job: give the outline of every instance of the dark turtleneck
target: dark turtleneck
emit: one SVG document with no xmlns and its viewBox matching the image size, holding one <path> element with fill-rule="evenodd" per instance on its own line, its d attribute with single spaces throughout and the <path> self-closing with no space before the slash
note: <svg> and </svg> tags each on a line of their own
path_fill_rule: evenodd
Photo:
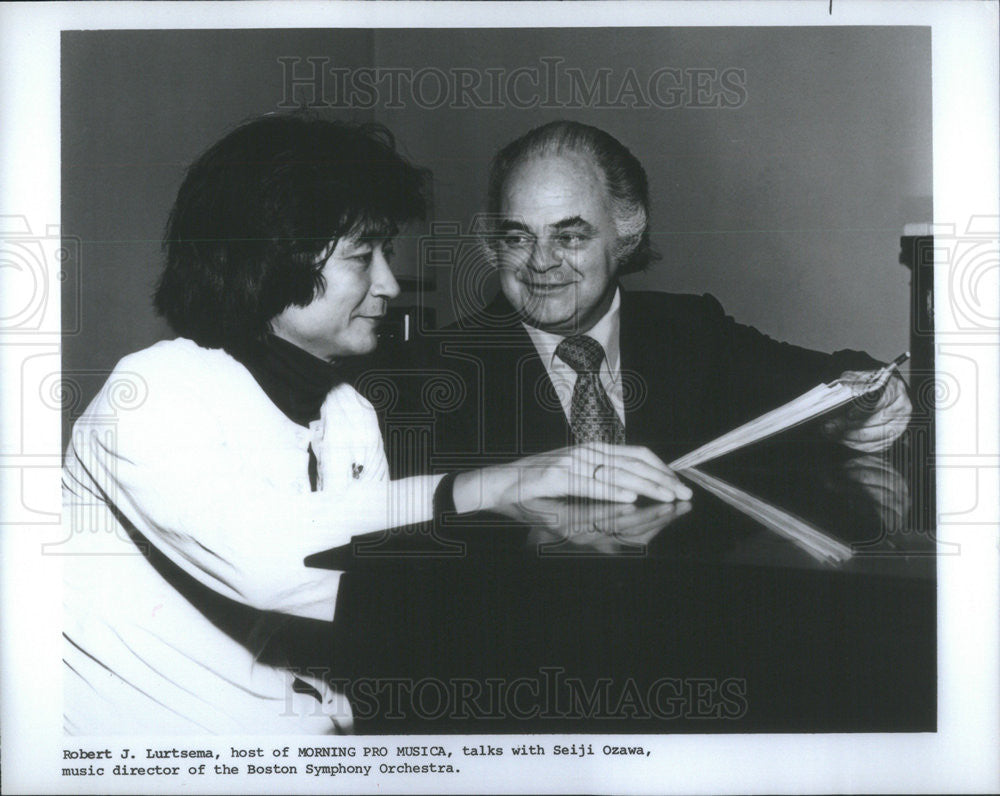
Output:
<svg viewBox="0 0 1000 796">
<path fill-rule="evenodd" d="M 268 334 L 262 341 L 228 352 L 246 367 L 271 401 L 293 422 L 305 426 L 320 417 L 320 408 L 327 394 L 344 379 L 337 367 L 278 337 Z"/>
<path fill-rule="evenodd" d="M 339 368 L 274 335 L 268 334 L 262 341 L 239 349 L 230 349 L 229 353 L 246 367 L 271 401 L 293 422 L 308 427 L 310 422 L 319 418 L 322 404 L 330 390 L 346 379 Z M 455 512 L 453 486 L 456 473 L 449 473 L 439 483 L 433 499 L 435 517 Z M 308 465 L 309 481 L 314 492 L 317 487 L 317 460 L 310 444 Z"/>
</svg>

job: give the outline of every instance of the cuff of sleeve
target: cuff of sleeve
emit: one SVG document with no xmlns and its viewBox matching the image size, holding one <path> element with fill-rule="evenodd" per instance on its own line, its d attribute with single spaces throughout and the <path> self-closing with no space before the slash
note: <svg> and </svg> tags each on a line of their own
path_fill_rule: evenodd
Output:
<svg viewBox="0 0 1000 796">
<path fill-rule="evenodd" d="M 444 514 L 453 514 L 457 513 L 454 500 L 453 486 L 458 473 L 450 472 L 443 477 L 435 489 L 433 497 L 433 516 L 436 521 Z"/>
</svg>

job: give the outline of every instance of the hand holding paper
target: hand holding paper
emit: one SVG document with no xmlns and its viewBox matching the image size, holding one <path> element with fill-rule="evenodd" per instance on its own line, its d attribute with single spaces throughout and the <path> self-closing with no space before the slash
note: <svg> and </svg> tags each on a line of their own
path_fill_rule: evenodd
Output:
<svg viewBox="0 0 1000 796">
<path fill-rule="evenodd" d="M 895 369 L 909 357 L 907 352 L 880 370 L 865 372 L 848 371 L 839 379 L 829 384 L 821 384 L 795 399 L 742 425 L 671 462 L 668 466 L 675 471 L 688 469 L 811 420 L 839 408 L 851 405 L 843 419 L 834 419 L 828 433 L 850 447 L 867 452 L 883 450 L 905 429 L 911 410 L 904 386 Z M 848 416 L 852 409 L 856 412 L 852 419 Z"/>
<path fill-rule="evenodd" d="M 897 373 L 893 373 L 882 390 L 868 393 L 854 400 L 844 412 L 824 422 L 823 433 L 828 437 L 850 448 L 866 453 L 874 453 L 885 449 L 904 431 L 909 422 L 912 410 L 903 380 Z M 872 379 L 873 372 L 848 371 L 841 375 L 839 381 L 857 389 Z"/>
</svg>

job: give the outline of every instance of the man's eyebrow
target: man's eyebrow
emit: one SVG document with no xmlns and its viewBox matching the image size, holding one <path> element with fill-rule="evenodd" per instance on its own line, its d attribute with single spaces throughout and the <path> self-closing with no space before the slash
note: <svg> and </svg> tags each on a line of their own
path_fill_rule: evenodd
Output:
<svg viewBox="0 0 1000 796">
<path fill-rule="evenodd" d="M 498 231 L 518 231 L 531 232 L 525 224 L 518 220 L 514 219 L 502 219 L 497 226 Z"/>
<path fill-rule="evenodd" d="M 579 228 L 588 231 L 592 231 L 596 228 L 580 216 L 574 216 L 564 219 L 562 219 L 550 225 L 551 228 L 558 231 L 570 228 Z"/>
<path fill-rule="evenodd" d="M 574 229 L 582 229 L 589 232 L 593 232 L 595 228 L 592 224 L 581 217 L 577 215 L 572 217 L 565 218 L 548 225 L 548 228 L 557 231 L 573 228 Z M 525 224 L 516 218 L 502 219 L 497 225 L 496 229 L 501 232 L 512 231 L 518 231 L 531 232 L 530 228 Z"/>
<path fill-rule="evenodd" d="M 367 253 L 370 250 L 374 249 L 377 242 L 370 239 L 364 240 L 352 240 L 345 243 L 341 255 L 348 258 Z"/>
</svg>

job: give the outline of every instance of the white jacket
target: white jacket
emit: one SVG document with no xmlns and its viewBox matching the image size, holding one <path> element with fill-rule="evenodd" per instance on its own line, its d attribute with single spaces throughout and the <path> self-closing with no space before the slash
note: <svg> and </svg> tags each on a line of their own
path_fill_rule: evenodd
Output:
<svg viewBox="0 0 1000 796">
<path fill-rule="evenodd" d="M 234 638 L 215 625 L 212 607 L 190 602 L 143 556 L 136 543 L 148 542 L 185 573 L 224 597 L 257 608 L 332 622 L 340 573 L 304 567 L 305 556 L 347 543 L 353 535 L 429 519 L 439 475 L 388 482 L 386 460 L 375 414 L 370 404 L 347 385 L 337 386 L 324 401 L 320 419 L 307 429 L 289 420 L 266 396 L 248 371 L 224 351 L 203 349 L 189 340 L 176 338 L 124 358 L 74 427 L 64 467 L 64 517 L 70 528 L 65 552 L 66 730 L 73 733 L 222 733 L 328 732 L 349 726 L 350 708 L 318 678 L 297 675 L 322 693 L 323 703 L 291 689 L 294 674 L 255 661 L 246 639 Z M 310 442 L 318 460 L 320 489 L 310 492 L 307 463 Z"/>
</svg>

